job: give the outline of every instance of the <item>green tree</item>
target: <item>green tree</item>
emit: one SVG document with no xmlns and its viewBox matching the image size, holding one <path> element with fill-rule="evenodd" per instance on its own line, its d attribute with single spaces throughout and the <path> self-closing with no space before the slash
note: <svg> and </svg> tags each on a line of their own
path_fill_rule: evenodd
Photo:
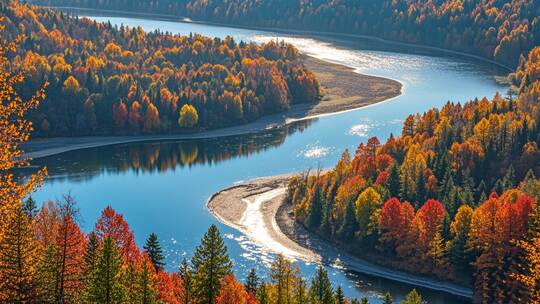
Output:
<svg viewBox="0 0 540 304">
<path fill-rule="evenodd" d="M 337 233 L 337 235 L 341 240 L 346 241 L 352 240 L 355 234 L 358 229 L 358 222 L 357 222 L 355 206 L 353 201 L 349 200 L 346 207 L 344 219 L 342 224 Z"/>
<path fill-rule="evenodd" d="M 96 267 L 91 276 L 88 297 L 88 303 L 111 304 L 122 303 L 125 296 L 125 288 L 120 282 L 122 262 L 121 257 L 112 238 L 108 236 L 104 241 L 103 245 L 98 254 Z"/>
<path fill-rule="evenodd" d="M 392 165 L 390 169 L 387 185 L 388 185 L 388 190 L 390 193 L 390 197 L 399 197 L 400 193 L 400 182 L 399 169 L 397 165 Z"/>
<path fill-rule="evenodd" d="M 26 215 L 31 219 L 33 219 L 37 214 L 37 205 L 34 199 L 30 196 L 28 199 L 23 202 L 22 207 L 23 210 Z"/>
<path fill-rule="evenodd" d="M 387 292 L 384 297 L 384 299 L 383 304 L 393 304 L 393 299 L 390 293 L 388 292 Z"/>
<path fill-rule="evenodd" d="M 332 286 L 329 279 L 327 271 L 325 270 L 323 266 L 319 266 L 317 270 L 316 274 L 311 283 L 309 294 L 309 299 L 314 303 L 321 304 L 332 303 L 334 297 L 333 292 Z"/>
<path fill-rule="evenodd" d="M 192 302 L 193 294 L 193 275 L 192 270 L 186 259 L 183 259 L 183 260 L 179 268 L 179 274 L 183 284 L 184 290 L 184 297 L 183 304 L 188 304 Z"/>
<path fill-rule="evenodd" d="M 346 303 L 345 296 L 341 287 L 342 286 L 338 286 L 335 292 L 335 304 L 344 304 Z"/>
<path fill-rule="evenodd" d="M 305 280 L 301 278 L 300 278 L 297 283 L 295 287 L 295 294 L 294 298 L 296 302 L 294 303 L 297 304 L 306 304 L 308 303 L 307 292 L 307 284 Z"/>
<path fill-rule="evenodd" d="M 204 236 L 200 245 L 196 248 L 195 253 L 192 259 L 192 263 L 194 270 L 194 288 L 195 302 L 201 304 L 214 304 L 216 296 L 218 295 L 221 285 L 221 279 L 232 272 L 232 264 L 229 258 L 225 244 L 216 226 L 212 225 Z"/>
<path fill-rule="evenodd" d="M 5 303 L 26 303 L 35 302 L 36 298 L 37 285 L 36 280 L 36 267 L 38 254 L 30 219 L 23 210 L 20 205 L 14 208 L 14 213 L 8 216 L 4 234 L 0 240 L 0 302 Z"/>
<path fill-rule="evenodd" d="M 257 275 L 256 271 L 253 267 L 249 272 L 247 277 L 246 278 L 245 287 L 246 291 L 255 294 L 258 288 L 259 283 L 259 279 Z"/>
<path fill-rule="evenodd" d="M 299 269 L 292 264 L 291 261 L 287 260 L 283 255 L 278 255 L 271 264 L 270 269 L 270 276 L 274 291 L 273 294 L 275 296 L 275 300 L 276 304 L 281 304 L 290 303 L 293 298 L 293 288 L 298 280 Z"/>
<path fill-rule="evenodd" d="M 422 299 L 420 295 L 416 290 L 417 289 L 413 289 L 410 293 L 407 294 L 405 298 L 401 303 L 402 304 L 420 304 L 422 303 Z"/>
<path fill-rule="evenodd" d="M 322 193 L 319 188 L 315 192 L 311 205 L 307 224 L 310 228 L 311 229 L 315 231 L 318 230 L 321 224 L 323 213 L 323 201 L 322 203 L 323 197 Z"/>
<path fill-rule="evenodd" d="M 153 304 L 157 302 L 156 292 L 153 285 L 152 275 L 150 272 L 149 266 L 147 263 L 143 263 L 141 271 L 138 275 L 137 286 L 137 293 L 136 297 L 137 299 L 137 303 L 146 304 Z M 152 265 L 151 267 L 156 267 Z"/>
<path fill-rule="evenodd" d="M 165 265 L 163 261 L 164 259 L 163 252 L 159 242 L 158 237 L 155 233 L 151 233 L 148 238 L 145 245 L 143 247 L 154 267 L 156 271 L 159 271 L 163 269 L 164 265 Z"/>
</svg>

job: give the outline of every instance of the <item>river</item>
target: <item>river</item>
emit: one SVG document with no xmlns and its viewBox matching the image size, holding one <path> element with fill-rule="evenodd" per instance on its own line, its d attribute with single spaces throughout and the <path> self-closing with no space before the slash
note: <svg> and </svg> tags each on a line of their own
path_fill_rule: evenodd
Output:
<svg viewBox="0 0 540 304">
<path fill-rule="evenodd" d="M 255 267 L 263 277 L 274 254 L 271 248 L 264 248 L 237 231 L 217 221 L 206 209 L 206 202 L 213 193 L 240 181 L 258 177 L 333 166 L 345 148 L 354 151 L 357 145 L 373 135 L 384 141 L 391 133 L 399 135 L 405 115 L 441 106 L 447 101 L 464 102 L 476 97 L 492 97 L 497 91 L 506 92 L 506 86 L 496 82 L 495 77 L 504 75 L 505 71 L 492 64 L 465 57 L 364 39 L 300 36 L 187 22 L 143 19 L 118 16 L 87 15 L 98 21 L 109 21 L 115 25 L 140 26 L 145 30 L 158 30 L 184 34 L 197 33 L 209 36 L 224 37 L 229 35 L 238 40 L 261 42 L 271 39 L 282 39 L 294 44 L 302 51 L 318 58 L 352 67 L 362 73 L 395 79 L 403 83 L 403 94 L 391 100 L 354 111 L 298 122 L 285 127 L 255 134 L 216 139 L 128 144 L 74 151 L 34 160 L 33 164 L 38 166 L 47 165 L 50 174 L 43 186 L 33 197 L 39 201 L 59 198 L 68 192 L 77 199 L 85 231 L 91 230 L 102 209 L 109 205 L 124 215 L 135 233 L 137 242 L 141 247 L 150 232 L 157 233 L 166 252 L 167 270 L 174 271 L 183 258 L 190 258 L 201 237 L 211 224 L 216 224 L 224 235 L 238 278 L 243 279 L 249 268 Z M 334 264 L 326 266 L 335 285 L 341 285 L 348 296 L 368 297 L 371 303 L 382 303 L 382 295 L 390 290 L 399 302 L 412 286 L 349 271 Z M 444 292 L 418 288 L 429 303 L 467 303 L 466 300 Z M 300 267 L 309 278 L 313 274 L 316 266 L 299 260 Z"/>
</svg>

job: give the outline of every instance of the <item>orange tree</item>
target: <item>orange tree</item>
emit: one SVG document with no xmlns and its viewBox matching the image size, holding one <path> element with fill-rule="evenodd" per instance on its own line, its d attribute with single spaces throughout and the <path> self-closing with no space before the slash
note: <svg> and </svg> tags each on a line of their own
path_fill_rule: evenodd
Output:
<svg viewBox="0 0 540 304">
<path fill-rule="evenodd" d="M 42 169 L 24 180 L 20 180 L 15 177 L 12 171 L 16 168 L 27 165 L 30 160 L 24 156 L 23 152 L 19 146 L 28 140 L 33 128 L 31 122 L 25 119 L 24 115 L 29 110 L 37 107 L 39 103 L 44 97 L 44 90 L 42 89 L 36 92 L 32 97 L 27 100 L 23 100 L 17 91 L 18 86 L 24 81 L 24 75 L 19 71 L 14 71 L 9 67 L 8 54 L 16 50 L 18 39 L 9 42 L 3 38 L 0 42 L 0 216 L 5 219 L 8 218 L 14 207 L 18 206 L 24 198 L 41 184 L 43 177 L 46 173 L 46 169 Z M 0 31 L 4 31 L 4 27 L 0 24 Z M 3 229 L 0 229 L 0 237 L 1 239 Z"/>
</svg>

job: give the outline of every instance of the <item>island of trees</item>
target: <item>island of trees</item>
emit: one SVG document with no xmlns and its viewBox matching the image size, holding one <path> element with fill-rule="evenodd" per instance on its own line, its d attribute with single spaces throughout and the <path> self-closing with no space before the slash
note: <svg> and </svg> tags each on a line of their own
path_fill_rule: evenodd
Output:
<svg viewBox="0 0 540 304">
<path fill-rule="evenodd" d="M 535 177 L 540 175 L 540 118 L 540 48 L 535 48 L 511 78 L 520 91 L 517 99 L 496 96 L 492 99 L 475 100 L 462 104 L 449 102 L 444 107 L 406 117 L 400 137 L 391 136 L 383 145 L 374 137 L 359 145 L 352 157 L 347 150 L 333 169 L 327 172 L 306 173 L 291 179 L 287 199 L 294 207 L 294 218 L 310 230 L 325 239 L 337 243 L 353 253 L 408 271 L 432 276 L 474 286 L 475 303 L 540 303 L 540 180 Z"/>
<path fill-rule="evenodd" d="M 347 299 L 339 286 L 334 289 L 324 268 L 320 267 L 309 285 L 301 275 L 297 267 L 282 256 L 277 256 L 271 265 L 267 282 L 260 280 L 255 270 L 251 270 L 242 284 L 234 276 L 232 262 L 229 258 L 226 246 L 216 226 L 211 226 L 196 249 L 190 262 L 184 260 L 175 272 L 165 271 L 164 254 L 157 235 L 151 234 L 142 250 L 137 246 L 133 233 L 124 217 L 110 207 L 104 209 L 91 232 L 85 233 L 81 230 L 76 202 L 72 197 L 66 196 L 55 202 L 51 201 L 38 208 L 36 202 L 28 195 L 39 186 L 47 172 L 44 168 L 22 180 L 13 175 L 13 169 L 28 165 L 29 160 L 24 158 L 19 145 L 27 141 L 33 129 L 32 124 L 26 117 L 26 113 L 39 107 L 39 103 L 46 99 L 44 89 L 39 89 L 26 99 L 21 96 L 20 84 L 25 82 L 23 71 L 12 71 L 6 54 L 17 52 L 17 44 L 1 40 L 0 50 L 0 217 L 0 303 L 84 303 L 107 304 L 130 303 L 153 304 L 157 303 L 178 304 L 279 304 L 283 303 L 340 304 L 368 303 L 368 299 Z M 421 298 L 414 289 L 401 304 L 421 304 Z M 388 293 L 385 297 L 386 303 L 393 303 L 392 296 Z"/>
<path fill-rule="evenodd" d="M 9 54 L 9 69 L 23 71 L 27 77 L 20 86 L 22 96 L 27 97 L 47 82 L 45 100 L 28 114 L 36 129 L 35 136 L 62 136 L 175 132 L 216 128 L 250 122 L 264 115 L 286 111 L 294 103 L 316 102 L 319 97 L 319 85 L 314 75 L 300 63 L 298 51 L 290 44 L 271 42 L 259 45 L 236 42 L 231 36 L 224 39 L 210 38 L 198 35 L 183 36 L 159 32 L 146 33 L 140 28 L 117 27 L 71 16 L 61 12 L 20 3 L 16 1 L 3 1 L 0 5 L 1 22 L 6 27 L 2 35 L 10 39 L 21 38 L 16 52 Z"/>
<path fill-rule="evenodd" d="M 48 5 L 87 7 L 101 9 L 129 10 L 139 12 L 152 12 L 185 16 L 197 19 L 230 24 L 276 28 L 321 31 L 374 36 L 396 41 L 432 46 L 470 53 L 494 60 L 511 67 L 517 66 L 526 54 L 540 42 L 540 3 L 535 0 L 442 0 L 438 1 L 408 0 L 349 1 L 345 0 L 294 0 L 288 1 L 266 0 L 245 0 L 241 1 L 219 0 L 167 0 L 159 1 L 137 0 L 132 1 L 118 0 L 106 0 L 98 2 L 85 0 L 35 0 Z"/>
</svg>

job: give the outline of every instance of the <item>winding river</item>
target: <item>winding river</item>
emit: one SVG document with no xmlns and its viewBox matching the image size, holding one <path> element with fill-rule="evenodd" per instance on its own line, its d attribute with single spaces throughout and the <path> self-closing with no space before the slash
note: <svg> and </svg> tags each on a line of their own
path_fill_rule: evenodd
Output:
<svg viewBox="0 0 540 304">
<path fill-rule="evenodd" d="M 422 112 L 431 107 L 440 107 L 448 100 L 463 102 L 476 97 L 492 97 L 497 91 L 506 92 L 506 86 L 496 82 L 496 76 L 503 76 L 505 71 L 491 64 L 464 57 L 363 39 L 299 36 L 194 23 L 92 15 L 93 19 L 119 25 L 140 26 L 146 30 L 160 30 L 183 34 L 196 33 L 220 37 L 231 35 L 237 40 L 261 42 L 271 39 L 283 39 L 295 45 L 302 51 L 315 57 L 355 68 L 358 72 L 395 79 L 403 84 L 403 94 L 391 100 L 354 111 L 297 122 L 284 127 L 254 134 L 217 139 L 128 144 L 74 151 L 34 160 L 35 165 L 47 165 L 50 175 L 43 187 L 33 197 L 40 201 L 59 198 L 68 192 L 78 200 L 84 229 L 89 231 L 104 207 L 111 205 L 125 216 L 135 233 L 138 242 L 141 246 L 150 232 L 157 232 L 166 251 L 167 268 L 174 271 L 183 258 L 190 258 L 201 237 L 211 224 L 217 224 L 224 235 L 239 278 L 243 278 L 249 268 L 256 267 L 262 275 L 266 274 L 266 268 L 274 254 L 271 248 L 264 248 L 237 231 L 220 223 L 206 209 L 205 204 L 213 193 L 236 182 L 261 176 L 275 175 L 312 168 L 333 166 L 345 148 L 354 151 L 359 143 L 377 135 L 382 142 L 392 133 L 399 134 L 403 119 L 410 113 Z M 383 293 L 391 290 L 399 302 L 412 286 L 349 271 L 335 263 L 327 266 L 333 282 L 342 286 L 349 297 L 367 296 L 371 303 L 381 303 Z M 442 292 L 418 288 L 429 303 L 468 303 L 465 299 Z M 301 268 L 307 276 L 311 276 L 317 266 L 299 261 Z"/>
</svg>

